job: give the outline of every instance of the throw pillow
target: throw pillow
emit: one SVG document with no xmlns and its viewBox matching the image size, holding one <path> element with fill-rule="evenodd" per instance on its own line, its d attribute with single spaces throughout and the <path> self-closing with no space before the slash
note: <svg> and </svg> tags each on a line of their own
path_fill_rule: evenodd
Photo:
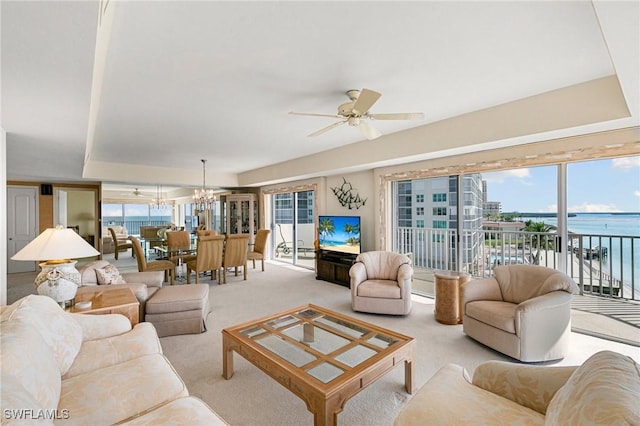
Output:
<svg viewBox="0 0 640 426">
<path fill-rule="evenodd" d="M 98 285 L 122 284 L 126 284 L 126 282 L 118 270 L 114 265 L 108 265 L 103 268 L 99 269 L 95 269 Z"/>
</svg>

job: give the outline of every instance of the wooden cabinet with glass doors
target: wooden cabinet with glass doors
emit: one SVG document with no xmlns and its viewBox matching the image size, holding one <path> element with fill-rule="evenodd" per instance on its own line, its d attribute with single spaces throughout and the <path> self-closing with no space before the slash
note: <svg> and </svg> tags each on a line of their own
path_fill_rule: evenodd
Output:
<svg viewBox="0 0 640 426">
<path fill-rule="evenodd" d="M 257 198 L 255 194 L 232 194 L 226 196 L 226 232 L 229 234 L 250 234 L 250 243 L 253 243 L 258 225 L 258 211 Z"/>
</svg>

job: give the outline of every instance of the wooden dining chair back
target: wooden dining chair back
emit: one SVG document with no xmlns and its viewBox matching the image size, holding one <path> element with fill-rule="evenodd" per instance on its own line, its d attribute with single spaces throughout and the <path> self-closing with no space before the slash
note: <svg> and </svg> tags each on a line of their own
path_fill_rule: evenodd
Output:
<svg viewBox="0 0 640 426">
<path fill-rule="evenodd" d="M 132 245 L 130 240 L 121 238 L 119 239 L 116 234 L 115 230 L 109 226 L 108 230 L 110 233 L 113 241 L 114 247 L 114 256 L 117 261 L 119 257 L 119 252 L 123 251 L 127 251 L 128 249 L 132 249 L 132 257 L 135 254 L 133 250 Z"/>
<path fill-rule="evenodd" d="M 262 271 L 264 271 L 264 260 L 267 240 L 270 233 L 270 229 L 259 229 L 256 234 L 255 242 L 253 248 L 253 250 L 248 252 L 248 259 L 252 261 L 253 265 L 253 269 L 255 269 L 255 261 L 260 260 L 262 264 Z"/>
<path fill-rule="evenodd" d="M 186 263 L 187 267 L 187 284 L 190 284 L 191 271 L 195 272 L 195 283 L 199 284 L 199 273 L 207 271 L 211 272 L 211 280 L 216 276 L 219 285 L 221 281 L 221 270 L 223 263 L 223 254 L 225 237 L 220 235 L 213 235 L 209 236 L 205 236 L 198 238 L 196 258 Z"/>
<path fill-rule="evenodd" d="M 249 234 L 228 234 L 226 238 L 223 267 L 223 282 L 226 283 L 226 278 L 227 268 L 234 267 L 235 269 L 235 276 L 238 276 L 238 267 L 243 267 L 243 277 L 245 281 L 247 278 L 247 258 L 249 238 Z"/>
<path fill-rule="evenodd" d="M 159 260 L 148 262 L 147 261 L 140 242 L 135 236 L 129 236 L 136 258 L 139 272 L 150 271 L 165 271 L 165 281 L 169 281 L 172 286 L 174 284 L 175 272 L 175 264 L 168 260 Z"/>
<path fill-rule="evenodd" d="M 219 235 L 217 234 L 219 233 L 215 230 L 197 230 L 196 232 L 198 237 L 205 236 Z"/>
<path fill-rule="evenodd" d="M 182 251 L 187 251 L 191 249 L 191 235 L 186 231 L 166 231 L 166 238 L 168 253 L 168 259 L 177 265 L 181 262 L 186 263 L 190 261 L 195 260 L 196 256 L 192 254 L 186 254 Z"/>
</svg>

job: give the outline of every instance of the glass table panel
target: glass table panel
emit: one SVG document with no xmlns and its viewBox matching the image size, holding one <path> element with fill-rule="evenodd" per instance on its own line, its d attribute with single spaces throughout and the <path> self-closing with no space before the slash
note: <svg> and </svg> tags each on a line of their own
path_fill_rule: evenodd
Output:
<svg viewBox="0 0 640 426">
<path fill-rule="evenodd" d="M 283 331 L 284 334 L 324 354 L 332 352 L 349 343 L 349 340 L 308 323 L 300 324 Z"/>
<path fill-rule="evenodd" d="M 240 331 L 242 334 L 250 338 L 253 338 L 267 332 L 267 330 L 259 326 L 255 326 Z"/>
<path fill-rule="evenodd" d="M 315 322 L 321 323 L 333 329 L 341 332 L 351 336 L 355 338 L 360 338 L 365 334 L 369 332 L 369 330 L 342 320 L 329 316 L 323 316 L 316 319 Z"/>
<path fill-rule="evenodd" d="M 312 376 L 324 383 L 327 383 L 343 374 L 345 372 L 338 367 L 333 365 L 326 362 L 324 362 L 308 370 L 307 369 L 307 373 Z"/>
<path fill-rule="evenodd" d="M 377 352 L 374 350 L 361 345 L 358 345 L 336 356 L 335 359 L 351 367 L 354 367 L 359 364 L 376 354 Z"/>
<path fill-rule="evenodd" d="M 386 348 L 390 346 L 395 343 L 396 343 L 396 340 L 390 337 L 384 335 L 378 334 L 376 334 L 376 335 L 367 340 L 367 342 L 378 347 L 382 348 Z"/>
<path fill-rule="evenodd" d="M 279 329 L 295 323 L 299 321 L 300 320 L 295 317 L 290 315 L 287 315 L 268 322 L 265 324 L 275 329 Z"/>
<path fill-rule="evenodd" d="M 270 351 L 296 366 L 299 367 L 317 359 L 313 354 L 309 353 L 278 336 L 270 335 L 255 341 Z"/>
</svg>

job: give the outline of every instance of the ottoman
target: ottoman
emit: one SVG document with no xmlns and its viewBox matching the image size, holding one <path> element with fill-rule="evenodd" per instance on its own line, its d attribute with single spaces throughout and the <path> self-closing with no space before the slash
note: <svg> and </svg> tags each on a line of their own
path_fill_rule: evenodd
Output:
<svg viewBox="0 0 640 426">
<path fill-rule="evenodd" d="M 206 331 L 205 319 L 210 311 L 209 298 L 209 286 L 205 284 L 193 284 L 162 287 L 146 302 L 145 311 L 145 321 L 153 324 L 159 337 L 183 334 L 196 334 Z"/>
</svg>

